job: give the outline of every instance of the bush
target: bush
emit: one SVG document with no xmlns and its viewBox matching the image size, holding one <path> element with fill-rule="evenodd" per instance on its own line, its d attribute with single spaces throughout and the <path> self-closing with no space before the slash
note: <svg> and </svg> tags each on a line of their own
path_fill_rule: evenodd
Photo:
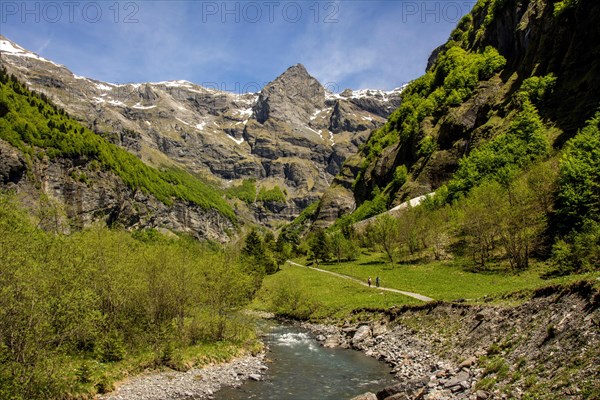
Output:
<svg viewBox="0 0 600 400">
<path fill-rule="evenodd" d="M 265 187 L 261 187 L 256 201 L 265 202 L 286 202 L 286 197 L 284 193 L 279 186 L 275 185 L 272 189 L 266 189 Z"/>
<path fill-rule="evenodd" d="M 104 338 L 99 342 L 96 350 L 97 354 L 97 358 L 102 362 L 108 363 L 120 361 L 124 359 L 126 354 L 125 346 L 122 337 L 119 333 L 115 332 L 111 332 Z"/>
<path fill-rule="evenodd" d="M 557 79 L 554 74 L 550 74 L 543 77 L 531 77 L 523 81 L 520 89 L 517 95 L 518 101 L 524 102 L 528 100 L 535 104 L 536 104 L 543 100 L 552 93 Z"/>
<path fill-rule="evenodd" d="M 226 191 L 228 197 L 230 198 L 234 197 L 239 199 L 243 201 L 248 204 L 255 203 L 257 195 L 256 190 L 256 181 L 253 179 L 244 179 L 241 185 L 230 188 Z"/>
<path fill-rule="evenodd" d="M 566 144 L 564 153 L 560 160 L 559 179 L 559 186 L 557 196 L 557 221 L 562 233 L 567 234 L 573 230 L 579 231 L 588 219 L 600 222 L 600 111 L 588 122 L 587 126 Z"/>
</svg>

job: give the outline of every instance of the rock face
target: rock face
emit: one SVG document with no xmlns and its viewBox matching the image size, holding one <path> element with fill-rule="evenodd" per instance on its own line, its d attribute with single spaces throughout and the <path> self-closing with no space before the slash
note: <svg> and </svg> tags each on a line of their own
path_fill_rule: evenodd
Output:
<svg viewBox="0 0 600 400">
<path fill-rule="evenodd" d="M 268 225 L 294 218 L 308 205 L 318 199 L 339 171 L 345 159 L 356 151 L 372 130 L 382 125 L 386 117 L 401 103 L 400 89 L 389 92 L 374 90 L 346 91 L 341 94 L 331 94 L 301 65 L 294 65 L 257 93 L 231 93 L 204 87 L 185 81 L 173 81 L 152 83 L 114 84 L 76 76 L 65 67 L 39 57 L 0 36 L 0 48 L 3 66 L 31 89 L 46 95 L 56 104 L 98 133 L 135 154 L 152 166 L 175 165 L 216 180 L 224 186 L 236 184 L 246 178 L 257 179 L 257 185 L 278 186 L 287 193 L 286 202 L 276 206 L 260 204 L 250 206 L 248 211 L 257 221 Z"/>
<path fill-rule="evenodd" d="M 206 210 L 192 203 L 177 201 L 168 206 L 151 196 L 139 191 L 133 191 L 111 172 L 93 169 L 89 164 L 79 164 L 73 160 L 56 158 L 52 160 L 45 159 L 34 162 L 26 177 L 27 166 L 24 160 L 24 155 L 4 141 L 0 140 L 0 179 L 4 187 L 16 189 L 29 207 L 38 208 L 41 200 L 40 191 L 56 202 L 68 217 L 71 224 L 77 227 L 89 226 L 95 222 L 101 221 L 111 226 L 122 226 L 129 229 L 142 227 L 167 229 L 171 231 L 187 233 L 200 239 L 207 239 L 224 243 L 230 239 L 226 233 L 235 229 L 231 221 L 215 210 Z M 75 178 L 83 174 L 88 178 L 84 181 Z"/>
</svg>

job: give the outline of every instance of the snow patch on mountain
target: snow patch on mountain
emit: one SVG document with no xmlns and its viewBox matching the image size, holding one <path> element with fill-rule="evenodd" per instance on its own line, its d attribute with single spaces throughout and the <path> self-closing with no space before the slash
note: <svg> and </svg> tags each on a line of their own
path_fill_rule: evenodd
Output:
<svg viewBox="0 0 600 400">
<path fill-rule="evenodd" d="M 139 103 L 135 104 L 132 108 L 142 110 L 147 110 L 151 109 L 156 108 L 156 105 L 146 106 L 144 106 Z"/>
<path fill-rule="evenodd" d="M 228 134 L 226 134 L 227 137 L 235 142 L 236 142 L 236 144 L 240 145 L 244 142 L 244 138 L 237 139 L 234 137 Z"/>
<path fill-rule="evenodd" d="M 49 63 L 54 65 L 58 67 L 62 66 L 28 51 L 18 45 L 14 44 L 7 40 L 0 40 L 0 52 L 10 55 L 14 56 L 30 58 Z"/>
</svg>

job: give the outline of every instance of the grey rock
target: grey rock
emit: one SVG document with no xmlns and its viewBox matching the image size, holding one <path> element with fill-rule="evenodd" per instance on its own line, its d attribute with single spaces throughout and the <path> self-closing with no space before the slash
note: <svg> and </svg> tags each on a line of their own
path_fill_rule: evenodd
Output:
<svg viewBox="0 0 600 400">
<path fill-rule="evenodd" d="M 473 366 L 477 363 L 477 358 L 475 357 L 469 357 L 461 363 L 459 367 L 462 368 L 469 368 Z"/>
<path fill-rule="evenodd" d="M 488 392 L 480 390 L 479 390 L 475 393 L 476 396 L 476 400 L 485 400 L 489 399 L 489 395 L 490 396 Z"/>
<path fill-rule="evenodd" d="M 20 153 L 6 142 L 0 139 L 0 185 L 6 185 L 10 183 L 15 184 L 19 183 L 23 178 L 27 168 L 24 159 Z"/>
<path fill-rule="evenodd" d="M 352 398 L 351 400 L 377 400 L 377 396 L 374 394 L 370 392 L 368 392 Z"/>
<path fill-rule="evenodd" d="M 444 388 L 451 388 L 459 385 L 463 382 L 465 382 L 470 379 L 470 375 L 469 373 L 465 371 L 461 371 L 455 376 L 451 378 L 444 384 Z"/>
<path fill-rule="evenodd" d="M 358 328 L 353 336 L 352 340 L 352 344 L 355 348 L 356 347 L 362 342 L 371 337 L 372 333 L 370 326 L 366 325 L 363 325 Z"/>
</svg>

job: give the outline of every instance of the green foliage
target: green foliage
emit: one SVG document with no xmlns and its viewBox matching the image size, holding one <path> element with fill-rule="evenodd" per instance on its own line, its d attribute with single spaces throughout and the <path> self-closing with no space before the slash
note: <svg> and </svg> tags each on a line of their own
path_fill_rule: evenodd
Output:
<svg viewBox="0 0 600 400">
<path fill-rule="evenodd" d="M 41 149 L 46 156 L 52 159 L 58 157 L 72 158 L 89 162 L 91 170 L 97 170 L 99 166 L 119 176 L 126 185 L 134 190 L 139 190 L 152 195 L 165 204 L 169 205 L 176 199 L 192 202 L 205 209 L 215 209 L 233 221 L 237 218 L 220 192 L 198 178 L 180 169 L 172 168 L 160 170 L 148 166 L 132 154 L 109 142 L 69 117 L 65 112 L 48 102 L 46 98 L 34 94 L 15 79 L 10 79 L 4 71 L 0 71 L 0 109 L 6 110 L 6 114 L 0 121 L 0 137 L 32 157 Z M 75 178 L 90 185 L 89 177 L 80 173 Z"/>
<path fill-rule="evenodd" d="M 556 76 L 554 74 L 550 74 L 543 77 L 534 76 L 524 80 L 517 94 L 517 97 L 522 103 L 528 100 L 535 104 L 539 103 L 552 93 L 557 80 Z"/>
<path fill-rule="evenodd" d="M 237 198 L 243 201 L 248 204 L 254 203 L 256 201 L 257 193 L 256 183 L 255 179 L 244 179 L 242 183 L 238 186 L 230 187 L 232 188 L 227 189 L 226 193 L 229 198 Z"/>
<path fill-rule="evenodd" d="M 267 239 L 271 233 L 269 232 L 263 237 L 257 230 L 253 229 L 246 237 L 244 247 L 241 253 L 248 258 L 245 263 L 259 278 L 257 282 L 259 284 L 265 274 L 271 274 L 276 272 L 279 267 L 274 254 L 275 248 L 274 249 L 275 244 L 272 239 L 268 240 Z"/>
<path fill-rule="evenodd" d="M 404 90 L 402 104 L 388 119 L 387 123 L 371 135 L 361 150 L 365 158 L 363 166 L 363 171 L 389 146 L 398 144 L 407 148 L 416 145 L 420 132 L 420 125 L 427 116 L 438 118 L 450 107 L 455 107 L 470 98 L 479 81 L 488 79 L 504 67 L 506 60 L 492 47 L 488 47 L 481 53 L 468 52 L 459 46 L 452 46 L 440 55 L 433 69 L 414 81 Z M 418 157 L 429 157 L 438 145 L 433 138 L 424 137 L 419 144 L 419 152 Z M 416 160 L 407 160 L 407 167 Z"/>
<path fill-rule="evenodd" d="M 579 4 L 579 0 L 562 0 L 564 1 L 559 1 L 554 4 L 554 17 L 558 17 L 568 10 L 574 8 Z"/>
<path fill-rule="evenodd" d="M 175 362 L 179 350 L 200 341 L 239 340 L 241 331 L 233 316 L 236 310 L 249 301 L 253 293 L 252 275 L 244 271 L 234 254 L 218 253 L 191 239 L 182 238 L 170 239 L 150 230 L 135 235 L 105 228 L 96 228 L 64 235 L 44 231 L 38 228 L 39 220 L 24 214 L 13 197 L 0 194 L 0 361 L 0 393 L 12 393 L 10 398 L 31 400 L 65 398 L 77 392 L 82 384 L 90 391 L 110 388 L 112 378 L 105 374 L 120 368 L 139 354 L 156 352 L 153 366 L 167 361 Z M 195 329 L 198 325 L 203 327 L 199 335 Z"/>
<path fill-rule="evenodd" d="M 600 265 L 600 223 L 592 220 L 587 220 L 579 231 L 574 231 L 564 239 L 558 239 L 552 249 L 552 260 L 556 268 L 548 276 L 561 276 L 579 272 L 598 270 Z"/>
<path fill-rule="evenodd" d="M 581 229 L 588 219 L 600 222 L 600 111 L 589 121 L 587 126 L 568 142 L 560 162 L 559 187 L 557 195 L 557 216 L 560 227 L 563 233 Z"/>
<path fill-rule="evenodd" d="M 265 187 L 261 187 L 256 201 L 265 202 L 286 202 L 286 197 L 284 193 L 278 185 L 276 185 L 271 189 L 266 189 Z"/>
<path fill-rule="evenodd" d="M 329 241 L 332 255 L 336 259 L 338 263 L 344 260 L 353 260 L 357 258 L 359 250 L 358 246 L 341 231 L 343 230 L 337 230 L 329 234 Z"/>
<path fill-rule="evenodd" d="M 438 147 L 437 143 L 434 138 L 430 136 L 426 136 L 419 144 L 419 147 L 417 151 L 417 158 L 428 158 L 436 151 Z"/>
<path fill-rule="evenodd" d="M 458 170 L 448 184 L 448 200 L 452 201 L 465 194 L 472 188 L 487 180 L 499 182 L 506 185 L 514 179 L 522 169 L 528 166 L 549 153 L 549 144 L 544 132 L 543 124 L 535 108 L 531 102 L 525 101 L 522 106 L 522 110 L 515 116 L 507 132 L 499 135 L 490 141 L 472 151 L 467 157 L 461 159 Z"/>
<path fill-rule="evenodd" d="M 393 183 L 396 187 L 400 188 L 403 184 L 404 185 L 408 179 L 408 171 L 405 165 L 399 165 L 394 172 L 393 181 Z"/>
<path fill-rule="evenodd" d="M 390 263 L 394 264 L 396 254 L 400 245 L 400 227 L 397 219 L 387 214 L 383 214 L 377 218 L 374 223 L 369 226 L 368 235 L 373 244 L 386 254 Z"/>
<path fill-rule="evenodd" d="M 375 190 L 375 195 L 372 200 L 368 200 L 364 202 L 356 209 L 352 215 L 354 221 L 361 221 L 368 218 L 375 216 L 387 210 L 388 197 L 383 193 L 379 192 L 379 190 Z"/>
<path fill-rule="evenodd" d="M 318 266 L 320 261 L 324 262 L 329 260 L 332 251 L 331 246 L 331 242 L 330 238 L 327 234 L 324 229 L 317 229 L 309 240 L 309 245 L 311 254 L 314 261 Z"/>
</svg>

